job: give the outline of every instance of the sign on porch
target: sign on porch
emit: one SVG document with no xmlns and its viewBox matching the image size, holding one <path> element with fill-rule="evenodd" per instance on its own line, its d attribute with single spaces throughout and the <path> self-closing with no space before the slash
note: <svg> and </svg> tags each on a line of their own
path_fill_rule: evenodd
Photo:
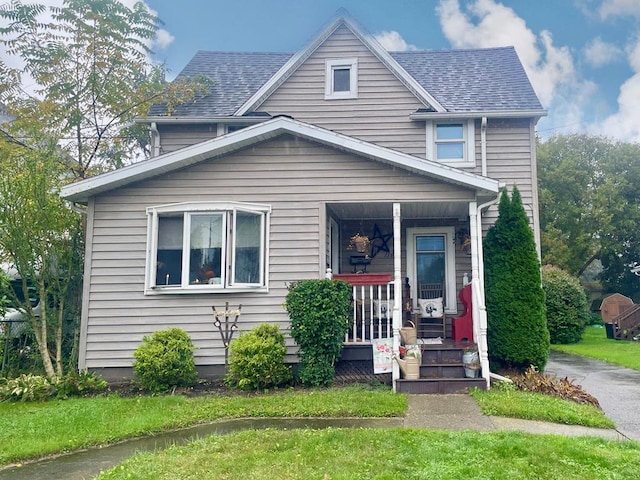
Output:
<svg viewBox="0 0 640 480">
<path fill-rule="evenodd" d="M 378 339 L 372 339 L 374 374 L 392 373 L 393 365 L 393 361 L 392 357 L 393 353 L 393 338 L 380 338 Z"/>
</svg>

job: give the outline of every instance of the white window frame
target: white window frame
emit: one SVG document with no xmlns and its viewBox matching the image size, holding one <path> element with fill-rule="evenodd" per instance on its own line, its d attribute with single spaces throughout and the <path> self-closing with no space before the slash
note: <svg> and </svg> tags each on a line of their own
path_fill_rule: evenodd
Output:
<svg viewBox="0 0 640 480">
<path fill-rule="evenodd" d="M 358 95 L 358 58 L 344 58 L 342 59 L 327 59 L 325 62 L 325 100 L 350 99 L 355 99 Z M 334 91 L 334 71 L 338 69 L 348 69 L 350 72 L 350 87 L 348 91 Z"/>
<path fill-rule="evenodd" d="M 413 306 L 416 311 L 418 307 L 418 290 L 416 266 L 416 244 L 415 240 L 417 236 L 440 235 L 444 236 L 445 254 L 445 297 L 444 300 L 446 314 L 457 314 L 456 285 L 455 256 L 455 227 L 419 227 L 415 228 L 407 228 L 406 235 L 407 267 L 407 277 L 409 278 L 414 305 Z"/>
<path fill-rule="evenodd" d="M 145 275 L 145 295 L 174 294 L 249 292 L 268 292 L 269 269 L 267 260 L 269 256 L 269 236 L 271 205 L 235 202 L 185 202 L 147 207 L 147 241 Z M 189 284 L 189 255 L 182 255 L 182 277 L 179 285 L 156 285 L 157 265 L 158 231 L 159 217 L 169 214 L 183 214 L 183 239 L 182 252 L 188 251 L 190 247 L 190 223 L 193 216 L 201 214 L 223 214 L 223 239 L 221 257 L 220 284 Z M 254 283 L 235 283 L 235 244 L 236 240 L 234 235 L 237 212 L 247 212 L 261 216 L 261 229 L 262 247 L 260 251 L 260 280 Z"/>
<path fill-rule="evenodd" d="M 444 164 L 461 168 L 472 168 L 476 166 L 475 147 L 475 121 L 472 119 L 457 119 L 455 120 L 436 120 L 426 121 L 426 158 Z M 437 153 L 436 146 L 438 142 L 436 135 L 437 126 L 448 124 L 462 124 L 463 128 L 463 137 L 461 140 L 464 144 L 463 149 L 464 155 L 463 159 L 440 159 L 436 157 Z M 459 143 L 458 139 L 453 142 Z"/>
</svg>

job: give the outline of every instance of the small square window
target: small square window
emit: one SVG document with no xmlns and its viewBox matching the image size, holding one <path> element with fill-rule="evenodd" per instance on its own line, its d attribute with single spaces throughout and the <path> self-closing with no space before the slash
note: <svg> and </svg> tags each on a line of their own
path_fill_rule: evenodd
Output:
<svg viewBox="0 0 640 480">
<path fill-rule="evenodd" d="M 350 68 L 343 68 L 339 67 L 333 69 L 333 88 L 334 92 L 346 92 L 350 91 Z"/>
<path fill-rule="evenodd" d="M 427 158 L 440 162 L 457 166 L 468 167 L 475 167 L 474 125 L 474 120 L 466 120 L 462 122 L 427 122 Z"/>
<path fill-rule="evenodd" d="M 354 58 L 350 59 L 326 60 L 325 83 L 325 99 L 350 99 L 357 98 L 357 59 Z"/>
</svg>

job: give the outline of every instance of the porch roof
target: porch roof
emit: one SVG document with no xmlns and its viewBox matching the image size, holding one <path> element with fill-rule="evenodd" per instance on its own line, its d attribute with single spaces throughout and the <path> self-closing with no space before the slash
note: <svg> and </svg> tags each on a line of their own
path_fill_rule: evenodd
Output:
<svg viewBox="0 0 640 480">
<path fill-rule="evenodd" d="M 65 186 L 61 191 L 61 196 L 68 200 L 85 204 L 92 196 L 109 191 L 211 159 L 232 153 L 239 150 L 277 137 L 284 134 L 289 134 L 347 152 L 394 166 L 447 183 L 458 185 L 477 191 L 482 195 L 498 193 L 501 186 L 497 180 L 481 176 L 432 161 L 423 159 L 364 141 L 286 117 L 281 116 L 241 130 L 194 145 Z"/>
</svg>

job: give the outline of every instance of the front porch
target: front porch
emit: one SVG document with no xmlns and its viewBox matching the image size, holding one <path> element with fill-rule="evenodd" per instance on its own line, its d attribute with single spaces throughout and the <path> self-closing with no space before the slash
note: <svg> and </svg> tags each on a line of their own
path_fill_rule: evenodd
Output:
<svg viewBox="0 0 640 480">
<path fill-rule="evenodd" d="M 471 386 L 489 386 L 488 358 L 486 347 L 486 314 L 483 310 L 484 294 L 481 280 L 481 217 L 476 202 L 467 200 L 456 202 L 433 202 L 402 204 L 327 204 L 327 276 L 346 281 L 352 286 L 352 311 L 349 330 L 345 336 L 345 345 L 342 362 L 360 362 L 353 368 L 362 374 L 368 375 L 367 361 L 373 376 L 372 340 L 393 338 L 393 351 L 399 356 L 400 332 L 403 327 L 415 325 L 417 332 L 416 342 L 424 352 L 418 380 L 402 379 L 397 363 L 393 366 L 392 383 L 396 391 L 419 393 L 449 393 L 468 390 Z M 482 368 L 482 379 L 465 378 L 462 357 L 463 349 L 471 343 L 478 346 Z M 368 236 L 367 248 L 354 248 L 353 237 Z M 467 320 L 466 328 L 456 331 L 456 320 L 464 316 Z M 459 294 L 466 285 L 469 306 L 465 306 Z M 339 366 L 348 374 L 349 370 L 345 364 Z"/>
</svg>

